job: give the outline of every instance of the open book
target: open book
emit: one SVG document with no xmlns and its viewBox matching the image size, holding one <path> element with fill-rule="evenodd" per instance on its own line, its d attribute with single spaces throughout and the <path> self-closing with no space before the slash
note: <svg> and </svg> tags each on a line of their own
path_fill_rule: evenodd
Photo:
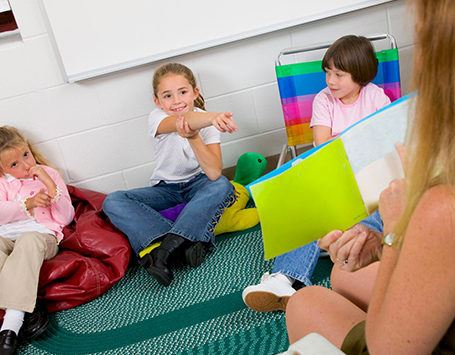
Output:
<svg viewBox="0 0 455 355">
<path fill-rule="evenodd" d="M 407 95 L 358 122 L 344 131 L 336 138 L 320 146 L 313 148 L 249 185 L 250 190 L 259 213 L 263 238 L 265 260 L 285 253 L 316 240 L 335 229 L 345 230 L 356 224 L 377 208 L 379 196 L 382 190 L 386 188 L 391 180 L 403 176 L 401 164 L 394 144 L 404 142 L 407 128 L 408 114 L 414 100 Z"/>
</svg>

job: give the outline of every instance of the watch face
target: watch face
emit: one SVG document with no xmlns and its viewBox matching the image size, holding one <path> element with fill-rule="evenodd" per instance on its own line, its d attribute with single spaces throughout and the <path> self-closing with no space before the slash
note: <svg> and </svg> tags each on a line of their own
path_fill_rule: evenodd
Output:
<svg viewBox="0 0 455 355">
<path fill-rule="evenodd" d="M 395 235 L 392 233 L 390 233 L 386 235 L 383 240 L 384 244 L 389 245 L 387 246 L 392 246 L 393 244 Z"/>
</svg>

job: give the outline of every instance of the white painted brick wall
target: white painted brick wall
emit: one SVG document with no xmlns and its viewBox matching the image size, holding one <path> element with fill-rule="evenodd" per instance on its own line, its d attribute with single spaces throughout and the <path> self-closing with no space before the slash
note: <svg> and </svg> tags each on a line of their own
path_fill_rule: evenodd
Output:
<svg viewBox="0 0 455 355">
<path fill-rule="evenodd" d="M 65 83 L 58 62 L 58 53 L 52 48 L 45 19 L 37 0 L 10 0 L 21 32 L 22 42 L 0 41 L 0 123 L 16 126 L 29 136 L 31 140 L 62 172 L 67 182 L 104 192 L 146 185 L 154 167 L 152 146 L 147 136 L 147 115 L 153 108 L 151 89 L 153 70 L 165 61 L 72 84 Z M 396 36 L 399 45 L 403 87 L 407 92 L 409 85 L 413 46 L 411 14 L 405 9 L 404 0 L 394 2 L 351 13 L 177 57 L 170 60 L 187 64 L 196 74 L 209 110 L 233 111 L 241 131 L 230 136 L 222 135 L 223 159 L 226 167 L 234 165 L 239 155 L 247 151 L 257 151 L 267 156 L 277 154 L 286 140 L 274 69 L 274 62 L 280 50 L 292 46 L 331 41 L 345 34 L 353 33 L 366 35 L 387 32 Z"/>
</svg>

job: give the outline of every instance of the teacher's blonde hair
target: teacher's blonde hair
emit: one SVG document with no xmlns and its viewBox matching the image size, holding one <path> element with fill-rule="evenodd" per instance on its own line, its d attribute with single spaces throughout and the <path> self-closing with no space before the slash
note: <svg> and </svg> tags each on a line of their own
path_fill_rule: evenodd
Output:
<svg viewBox="0 0 455 355">
<path fill-rule="evenodd" d="M 398 240 L 402 242 L 406 229 L 412 214 L 418 202 L 427 189 L 435 185 L 442 184 L 455 186 L 455 0 L 408 0 L 415 10 L 415 46 L 413 76 L 413 83 L 417 93 L 415 113 L 411 119 L 411 132 L 407 144 L 407 202 L 405 211 L 396 229 Z"/>
</svg>

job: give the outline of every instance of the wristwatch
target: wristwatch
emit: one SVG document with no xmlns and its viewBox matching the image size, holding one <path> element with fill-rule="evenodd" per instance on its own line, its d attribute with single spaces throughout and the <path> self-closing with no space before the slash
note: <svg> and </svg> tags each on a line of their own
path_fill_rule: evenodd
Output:
<svg viewBox="0 0 455 355">
<path fill-rule="evenodd" d="M 383 238 L 382 243 L 383 245 L 392 246 L 394 242 L 395 238 L 395 234 L 393 233 L 387 233 Z"/>
</svg>

